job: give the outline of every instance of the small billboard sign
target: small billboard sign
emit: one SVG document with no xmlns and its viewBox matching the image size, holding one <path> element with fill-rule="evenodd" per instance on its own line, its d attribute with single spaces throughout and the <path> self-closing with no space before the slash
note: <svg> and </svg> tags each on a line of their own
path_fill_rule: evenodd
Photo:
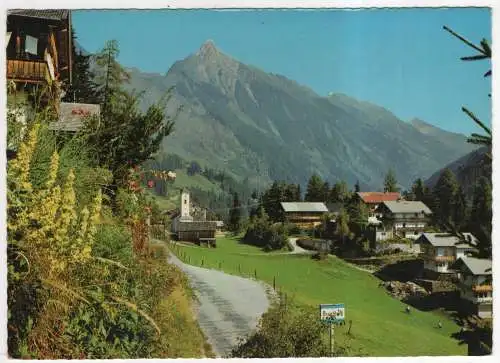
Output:
<svg viewBox="0 0 500 363">
<path fill-rule="evenodd" d="M 321 321 L 331 323 L 340 323 L 344 322 L 345 318 L 345 304 L 320 304 L 320 317 Z"/>
</svg>

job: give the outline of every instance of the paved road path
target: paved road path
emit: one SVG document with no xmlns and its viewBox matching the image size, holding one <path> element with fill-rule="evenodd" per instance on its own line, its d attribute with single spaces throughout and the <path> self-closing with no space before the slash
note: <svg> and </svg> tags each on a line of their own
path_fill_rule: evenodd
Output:
<svg viewBox="0 0 500 363">
<path fill-rule="evenodd" d="M 307 250 L 297 245 L 297 242 L 298 238 L 289 238 L 290 243 L 294 248 L 294 250 L 289 253 L 292 254 L 312 254 L 316 252 L 308 250 Z"/>
<path fill-rule="evenodd" d="M 214 352 L 219 357 L 226 357 L 238 342 L 238 338 L 247 336 L 256 329 L 258 321 L 263 313 L 267 311 L 270 305 L 268 295 L 270 289 L 262 283 L 236 276 L 226 274 L 222 272 L 189 265 L 182 262 L 175 255 L 171 254 L 169 260 L 185 272 L 198 299 L 196 313 L 198 322 Z"/>
</svg>

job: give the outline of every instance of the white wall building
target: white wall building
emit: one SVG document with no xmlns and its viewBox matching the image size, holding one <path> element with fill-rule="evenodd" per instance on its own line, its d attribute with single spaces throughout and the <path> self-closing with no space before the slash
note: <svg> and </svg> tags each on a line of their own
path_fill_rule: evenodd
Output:
<svg viewBox="0 0 500 363">
<path fill-rule="evenodd" d="M 461 257 L 454 263 L 452 267 L 457 273 L 460 281 L 459 285 L 461 297 L 471 302 L 476 307 L 475 312 L 481 318 L 492 318 L 492 305 L 493 301 L 492 292 L 492 261 L 489 259 L 482 259 L 470 257 Z"/>
</svg>

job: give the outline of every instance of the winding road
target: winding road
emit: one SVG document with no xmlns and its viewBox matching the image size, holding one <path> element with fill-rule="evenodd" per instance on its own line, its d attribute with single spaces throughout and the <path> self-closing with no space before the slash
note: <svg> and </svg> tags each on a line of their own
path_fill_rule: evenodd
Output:
<svg viewBox="0 0 500 363">
<path fill-rule="evenodd" d="M 226 274 L 222 272 L 189 265 L 182 262 L 174 255 L 170 253 L 169 262 L 179 267 L 187 276 L 191 286 L 197 296 L 198 302 L 196 309 L 197 320 L 208 341 L 217 357 L 227 357 L 240 338 L 244 338 L 254 331 L 262 314 L 267 311 L 270 305 L 269 299 L 272 289 L 267 287 L 264 283 L 236 276 Z"/>
<path fill-rule="evenodd" d="M 298 238 L 289 238 L 289 241 L 291 245 L 292 245 L 294 249 L 289 253 L 292 254 L 313 254 L 316 252 L 308 250 L 307 250 L 297 245 L 297 242 Z"/>
</svg>

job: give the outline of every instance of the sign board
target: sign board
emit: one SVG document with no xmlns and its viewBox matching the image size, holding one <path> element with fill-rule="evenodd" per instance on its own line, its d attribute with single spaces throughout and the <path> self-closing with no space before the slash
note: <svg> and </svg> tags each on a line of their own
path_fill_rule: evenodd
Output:
<svg viewBox="0 0 500 363">
<path fill-rule="evenodd" d="M 321 321 L 325 322 L 334 323 L 340 323 L 344 322 L 345 316 L 345 304 L 320 304 L 320 317 Z"/>
</svg>

